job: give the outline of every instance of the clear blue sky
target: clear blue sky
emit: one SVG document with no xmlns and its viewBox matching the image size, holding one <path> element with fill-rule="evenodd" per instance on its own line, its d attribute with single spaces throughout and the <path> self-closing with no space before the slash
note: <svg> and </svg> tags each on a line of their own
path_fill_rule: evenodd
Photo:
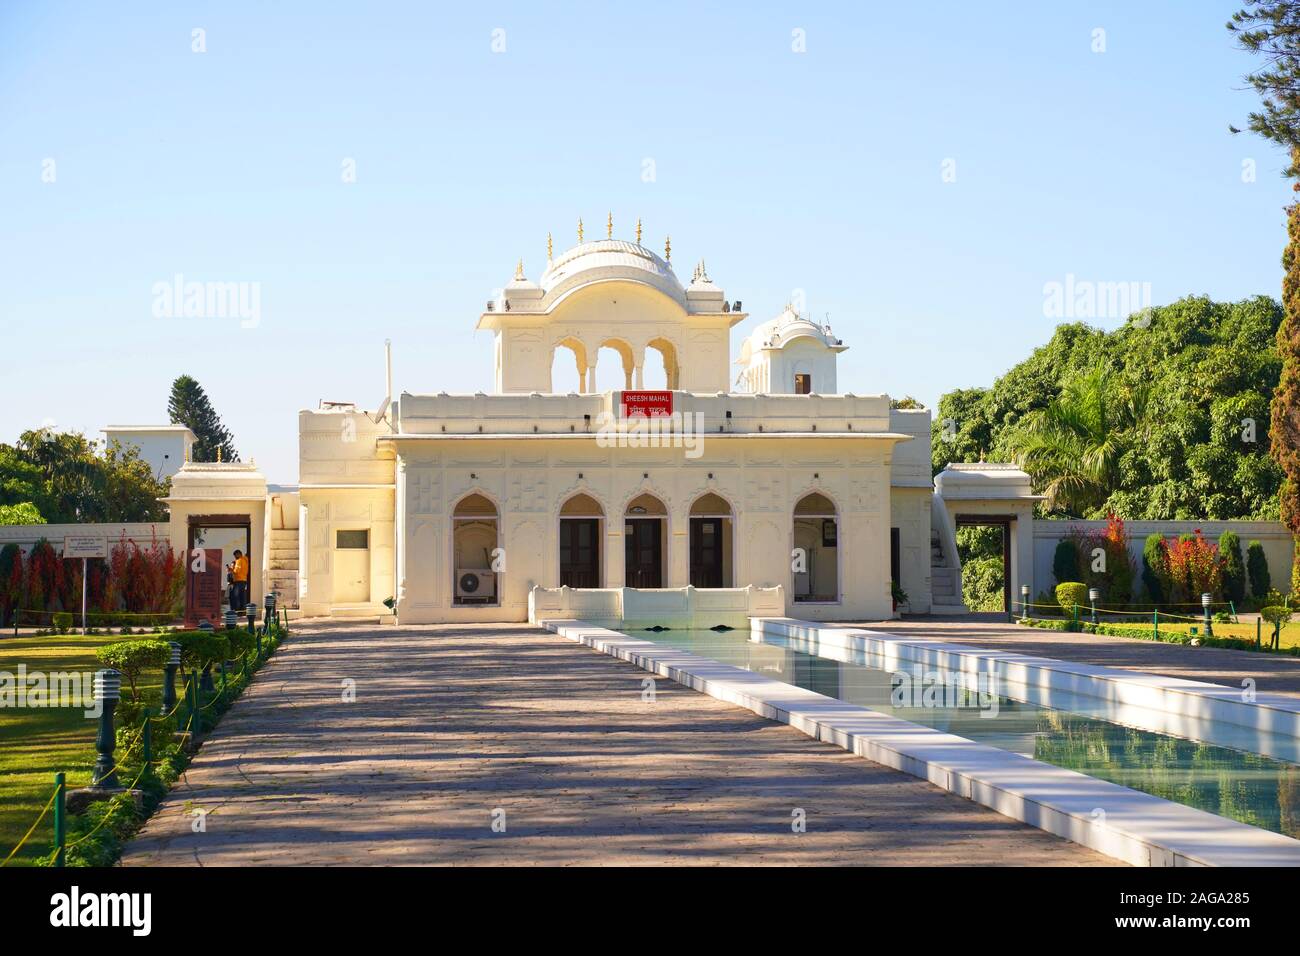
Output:
<svg viewBox="0 0 1300 956">
<path fill-rule="evenodd" d="M 840 359 L 841 390 L 915 395 L 930 405 L 951 388 L 985 384 L 1050 337 L 1055 321 L 1044 316 L 1043 283 L 1065 279 L 1150 282 L 1156 304 L 1199 293 L 1222 299 L 1278 293 L 1287 191 L 1281 153 L 1247 134 L 1229 135 L 1255 102 L 1240 80 L 1250 64 L 1222 27 L 1236 0 L 1102 3 L 930 2 L 923 16 L 898 4 L 658 4 L 186 3 L 69 4 L 4 2 L 0 11 L 0 441 L 47 421 L 80 429 L 164 421 L 169 381 L 186 371 L 203 382 L 246 458 L 253 455 L 272 481 L 296 481 L 296 411 L 325 398 L 375 405 L 383 395 L 382 339 L 393 339 L 398 391 L 484 391 L 491 386 L 491 338 L 472 329 L 486 298 L 509 279 L 520 255 L 532 279 L 542 270 L 548 229 L 567 248 L 580 214 L 595 237 L 612 209 L 618 236 L 629 238 L 638 215 L 655 249 L 669 232 L 680 278 L 703 256 L 712 278 L 754 316 L 732 338 L 777 313 L 797 288 L 851 347 Z M 260 282 L 261 324 L 244 330 L 235 319 L 154 318 L 152 286 L 179 273 L 192 280 Z M 1245 158 L 1258 161 L 1257 182 L 1241 182 Z M 204 29 L 207 53 L 191 52 L 193 28 Z M 356 183 L 341 182 L 344 159 L 356 160 Z M 1095 27 L 1105 29 L 1106 53 L 1091 52 Z M 791 51 L 794 29 L 806 31 L 806 53 Z M 942 180 L 943 160 L 956 160 L 956 182 Z M 655 182 L 642 181 L 644 159 L 655 161 Z M 496 28 L 504 30 L 505 52 L 491 50 Z"/>
</svg>

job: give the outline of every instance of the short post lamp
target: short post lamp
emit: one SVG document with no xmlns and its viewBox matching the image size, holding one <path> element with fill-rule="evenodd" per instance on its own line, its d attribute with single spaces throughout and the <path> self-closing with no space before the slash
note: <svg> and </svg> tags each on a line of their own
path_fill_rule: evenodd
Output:
<svg viewBox="0 0 1300 956">
<path fill-rule="evenodd" d="M 1091 623 L 1095 626 L 1099 624 L 1097 609 L 1097 603 L 1101 598 L 1101 591 L 1097 588 L 1089 588 L 1088 592 L 1091 608 Z"/>
<path fill-rule="evenodd" d="M 1207 637 L 1213 637 L 1211 612 L 1212 594 L 1207 592 L 1201 594 L 1201 602 L 1203 609 L 1205 632 Z"/>
<path fill-rule="evenodd" d="M 164 667 L 164 680 L 162 704 L 164 714 L 170 714 L 175 707 L 177 702 L 175 679 L 181 660 L 182 646 L 176 642 L 169 642 L 170 655 Z"/>
<path fill-rule="evenodd" d="M 1022 620 L 1027 621 L 1029 617 L 1028 610 L 1029 606 L 1030 588 L 1028 584 L 1022 584 L 1020 588 L 1022 603 Z"/>
<path fill-rule="evenodd" d="M 120 698 L 121 672 L 113 669 L 105 669 L 95 672 L 93 687 L 95 700 L 100 704 L 100 713 L 96 744 L 97 757 L 92 773 L 91 788 L 102 790 L 120 789 L 113 757 L 115 746 L 114 712 Z"/>
<path fill-rule="evenodd" d="M 263 632 L 269 635 L 272 621 L 276 619 L 276 596 L 274 592 L 268 592 L 264 599 Z"/>
<path fill-rule="evenodd" d="M 246 604 L 245 612 L 247 616 L 247 629 L 250 634 L 255 634 L 255 624 L 257 612 L 257 605 L 252 603 Z"/>
<path fill-rule="evenodd" d="M 225 629 L 230 630 L 234 629 L 238 627 L 238 612 L 233 609 L 227 609 L 224 613 L 224 625 Z"/>
</svg>

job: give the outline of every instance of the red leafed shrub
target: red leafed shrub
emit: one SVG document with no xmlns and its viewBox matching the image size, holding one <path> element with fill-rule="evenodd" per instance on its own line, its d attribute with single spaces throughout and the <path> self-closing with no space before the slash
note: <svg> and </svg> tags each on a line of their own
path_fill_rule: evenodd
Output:
<svg viewBox="0 0 1300 956">
<path fill-rule="evenodd" d="M 1193 535 L 1167 544 L 1168 566 L 1177 601 L 1195 602 L 1202 593 L 1217 594 L 1222 584 L 1223 564 L 1217 545 L 1204 537 L 1200 529 L 1196 529 Z"/>
<path fill-rule="evenodd" d="M 116 591 L 126 610 L 135 613 L 155 613 L 172 611 L 178 607 L 183 587 L 183 566 L 168 542 L 159 540 L 155 532 L 148 548 L 142 548 L 132 540 L 122 540 L 114 547 L 110 560 L 111 575 L 117 585 Z"/>
<path fill-rule="evenodd" d="M 42 538 L 35 543 L 27 556 L 23 608 L 30 611 L 59 610 L 58 601 L 63 584 L 62 561 L 48 540 Z M 47 623 L 41 619 L 45 615 L 35 615 L 31 623 Z"/>
</svg>

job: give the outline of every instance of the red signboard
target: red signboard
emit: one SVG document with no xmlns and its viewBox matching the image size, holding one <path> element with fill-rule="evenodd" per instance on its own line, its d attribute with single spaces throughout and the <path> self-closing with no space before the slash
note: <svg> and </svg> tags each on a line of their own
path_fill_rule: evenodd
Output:
<svg viewBox="0 0 1300 956">
<path fill-rule="evenodd" d="M 206 620 L 215 626 L 220 626 L 222 605 L 221 592 L 223 570 L 221 549 L 196 549 L 189 551 L 186 578 L 185 622 L 194 626 Z"/>
<path fill-rule="evenodd" d="M 622 391 L 621 396 L 621 412 L 623 417 L 671 417 L 673 410 L 673 391 L 661 390 L 663 391 Z"/>
</svg>

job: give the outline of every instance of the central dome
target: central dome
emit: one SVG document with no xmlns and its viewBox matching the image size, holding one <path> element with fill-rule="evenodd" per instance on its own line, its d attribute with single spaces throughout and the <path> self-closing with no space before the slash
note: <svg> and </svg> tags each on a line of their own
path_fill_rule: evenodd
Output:
<svg viewBox="0 0 1300 956">
<path fill-rule="evenodd" d="M 544 293 L 548 294 L 562 286 L 572 287 L 591 281 L 625 278 L 646 282 L 679 298 L 684 294 L 684 290 L 667 262 L 643 246 L 630 241 L 607 239 L 583 243 L 567 250 L 550 262 L 539 283 Z"/>
</svg>

